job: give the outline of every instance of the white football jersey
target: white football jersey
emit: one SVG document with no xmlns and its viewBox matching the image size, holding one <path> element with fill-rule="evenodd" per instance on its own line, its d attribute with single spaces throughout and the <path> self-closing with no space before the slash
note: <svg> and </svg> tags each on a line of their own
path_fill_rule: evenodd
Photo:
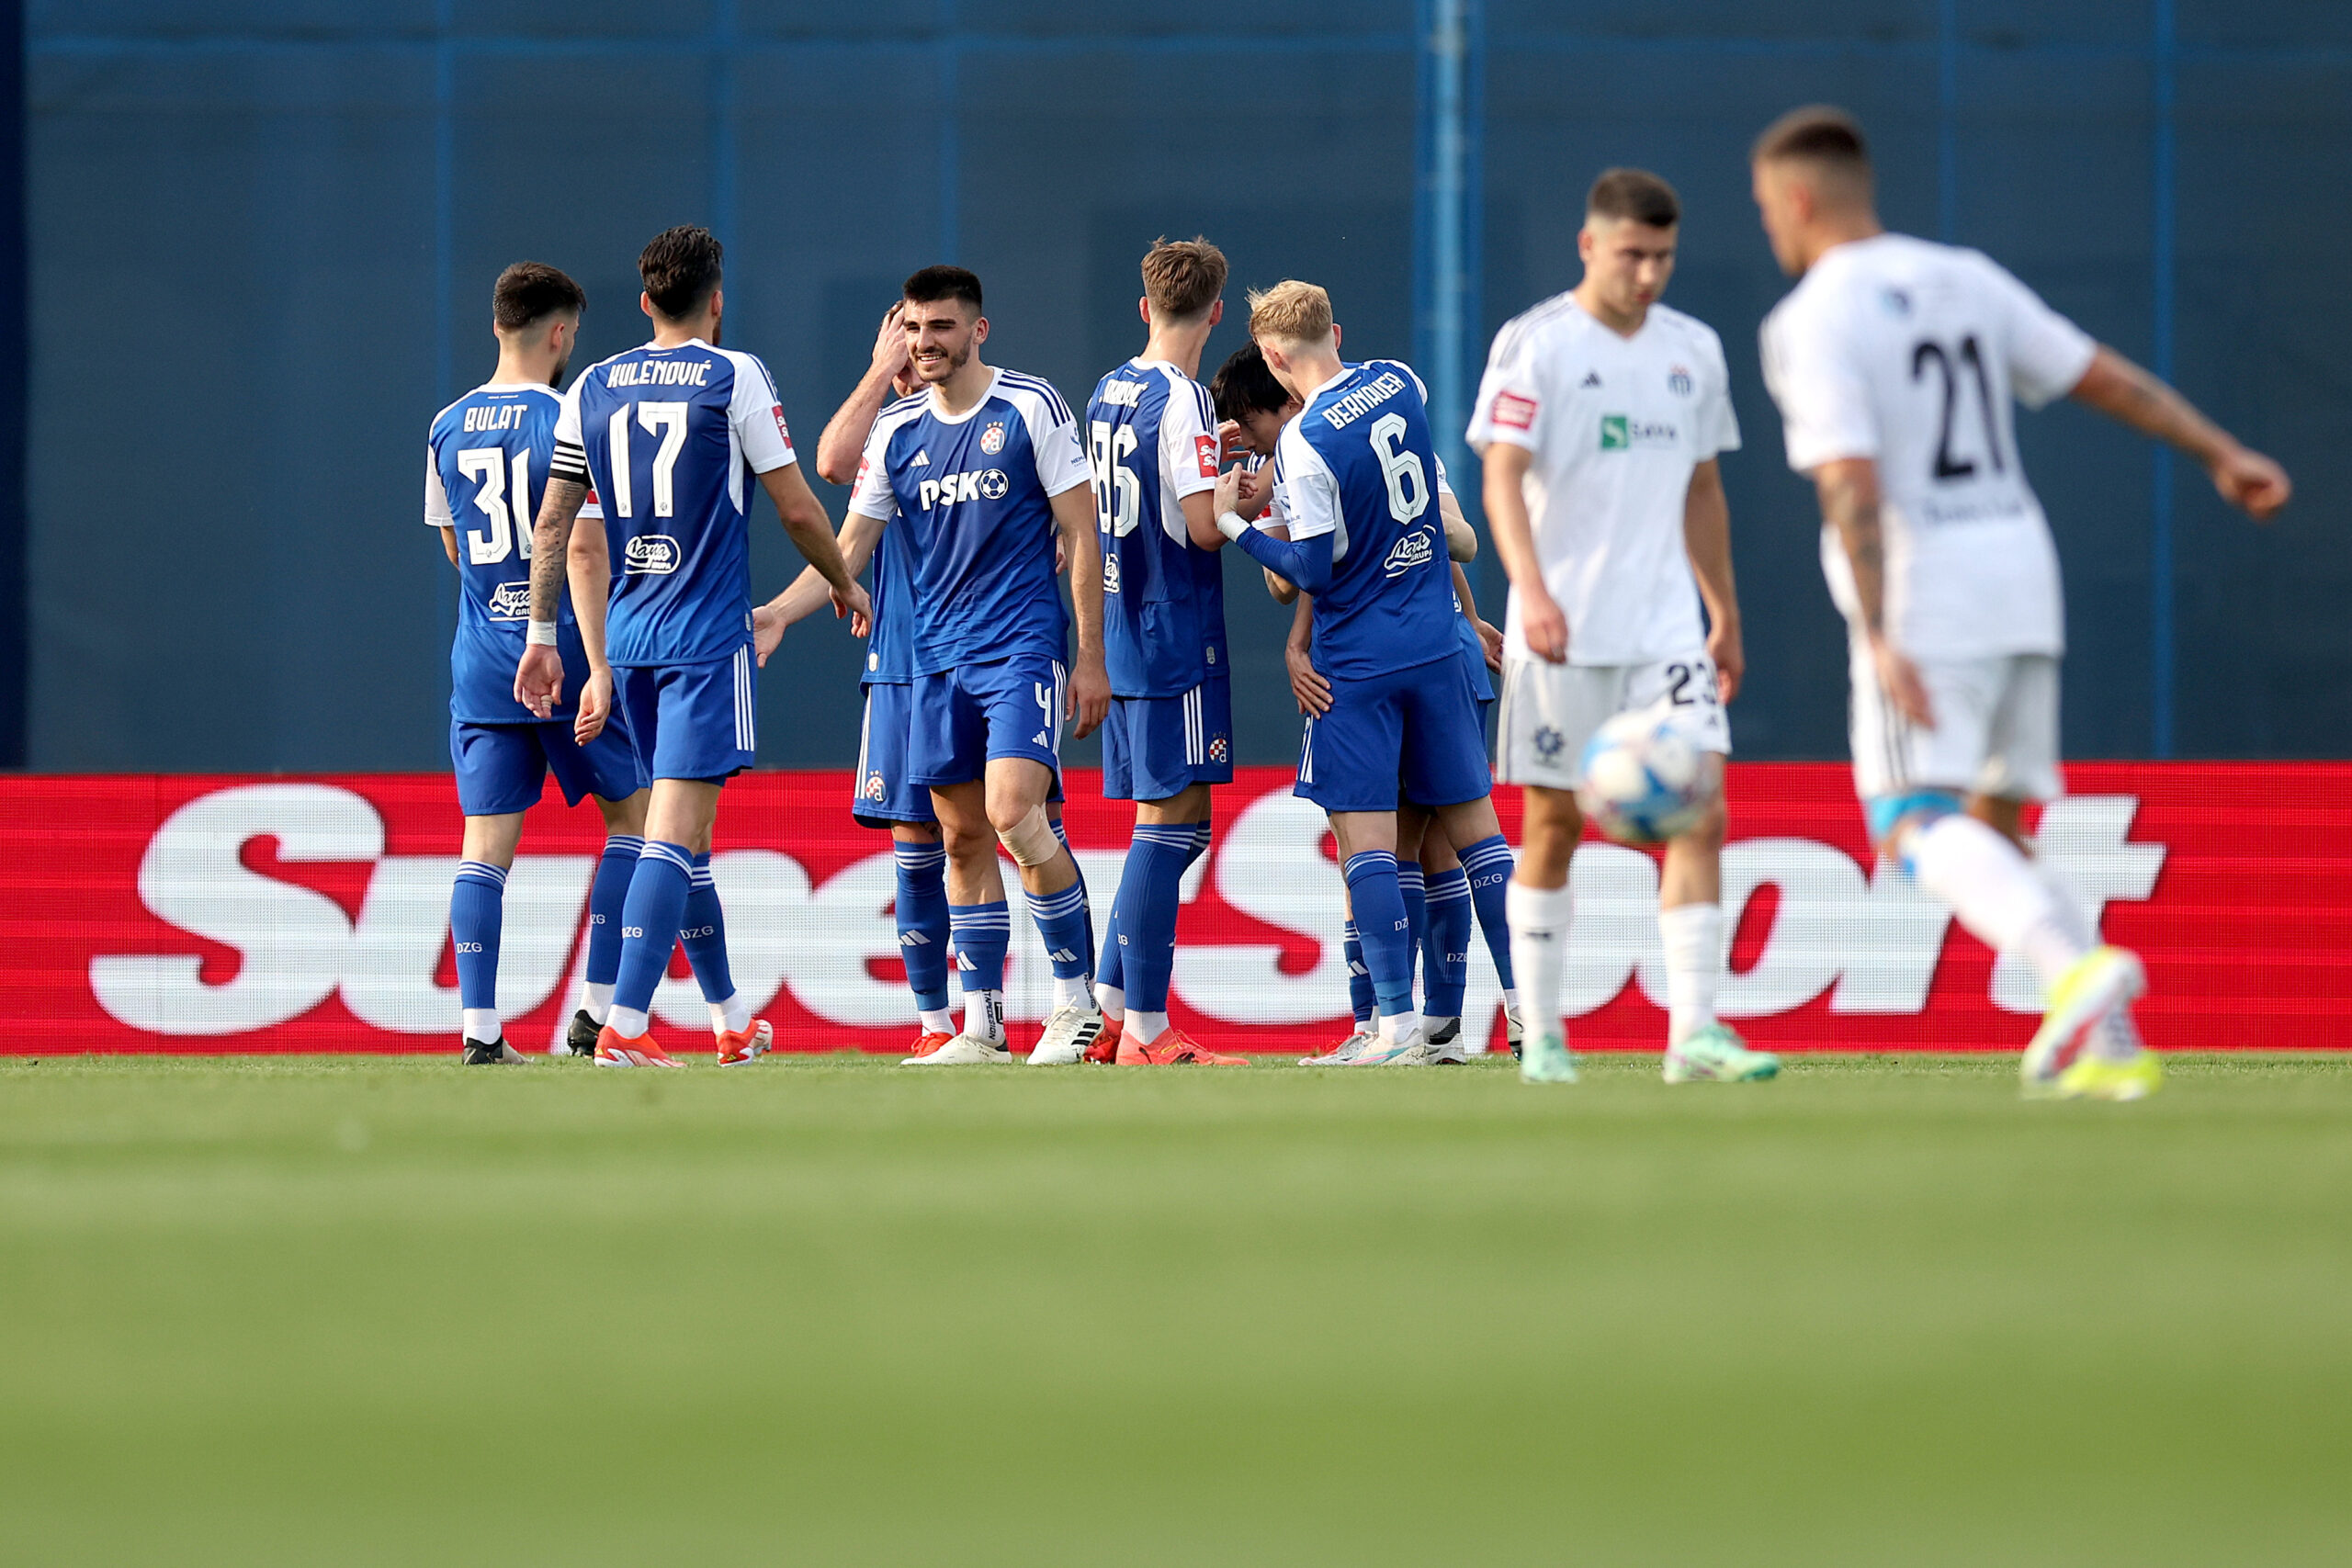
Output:
<svg viewBox="0 0 2352 1568">
<path fill-rule="evenodd" d="M 1567 619 L 1569 663 L 1586 666 L 1636 665 L 1689 654 L 1704 646 L 1702 621 L 1684 540 L 1685 503 L 1695 467 L 1740 443 L 1719 338 L 1690 315 L 1656 304 L 1630 339 L 1608 329 L 1564 292 L 1516 318 L 1497 334 L 1466 439 L 1481 454 L 1495 442 L 1521 446 L 1535 455 L 1522 486 L 1546 586 Z M 1519 596 L 1512 593 L 1505 630 L 1509 651 L 1528 658 Z"/>
<path fill-rule="evenodd" d="M 1768 385 L 1783 415 L 1788 460 L 1801 473 L 1838 458 L 1873 458 L 1882 495 L 1886 630 L 1896 647 L 1916 658 L 1955 659 L 2064 651 L 2064 610 L 2056 554 L 2044 514 L 2024 474 L 2014 434 L 2014 401 L 2036 408 L 2071 390 L 2089 367 L 2097 343 L 1983 254 L 1892 233 L 1831 248 L 1765 320 L 1761 354 Z M 1833 528 L 1824 527 L 1820 550 L 1833 597 L 1851 625 L 1860 623 L 1849 565 Z"/>
</svg>

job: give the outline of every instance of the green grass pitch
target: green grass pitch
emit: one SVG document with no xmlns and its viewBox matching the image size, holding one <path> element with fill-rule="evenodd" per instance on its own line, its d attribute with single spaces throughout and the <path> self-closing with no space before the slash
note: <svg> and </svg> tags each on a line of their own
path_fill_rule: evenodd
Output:
<svg viewBox="0 0 2352 1568">
<path fill-rule="evenodd" d="M 463 1073 L 447 1060 L 57 1060 L 0 1064 L 0 1550 L 6 1564 L 1430 1563 L 2346 1563 L 2352 1551 L 2352 1060 L 2177 1059 L 2167 1093 L 2139 1107 L 2020 1104 L 2008 1059 L 1798 1059 L 1777 1084 L 1663 1088 L 1650 1058 L 1597 1060 L 1577 1088 L 1524 1089 L 1506 1066 L 1369 1073 L 967 1069 L 925 1076 L 839 1056 L 656 1075 L 564 1064 Z"/>
</svg>

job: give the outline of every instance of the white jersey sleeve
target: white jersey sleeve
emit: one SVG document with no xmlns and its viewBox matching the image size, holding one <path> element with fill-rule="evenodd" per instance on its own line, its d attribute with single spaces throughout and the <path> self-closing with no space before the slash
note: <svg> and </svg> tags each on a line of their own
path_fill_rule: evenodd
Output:
<svg viewBox="0 0 2352 1568">
<path fill-rule="evenodd" d="M 1220 446 L 1206 389 L 1185 378 L 1173 382 L 1159 421 L 1161 467 L 1179 498 L 1215 488 L 1219 472 Z"/>
<path fill-rule="evenodd" d="M 1037 477 L 1047 496 L 1054 497 L 1091 481 L 1091 471 L 1078 435 L 1076 421 L 1057 394 L 1052 398 L 1031 396 L 1017 400 L 1029 433 Z"/>
<path fill-rule="evenodd" d="M 2038 409 L 2073 390 L 2087 371 L 2098 349 L 2097 341 L 2047 305 L 2031 288 L 1988 257 L 1979 256 L 1989 289 L 2002 306 L 2007 339 L 2007 356 L 2012 392 L 2029 409 Z"/>
<path fill-rule="evenodd" d="M 1329 534 L 1340 534 L 1335 545 L 1335 559 L 1344 546 L 1344 534 L 1340 532 L 1340 496 L 1336 478 L 1300 430 L 1296 420 L 1284 427 L 1275 455 L 1274 503 L 1283 511 L 1292 542 Z"/>
<path fill-rule="evenodd" d="M 576 515 L 577 520 L 604 521 L 604 514 L 599 497 L 591 485 Z"/>
<path fill-rule="evenodd" d="M 580 408 L 580 389 L 589 372 L 584 372 L 560 396 L 558 415 L 553 433 L 553 447 L 549 468 L 549 479 L 586 485 L 590 484 Z"/>
<path fill-rule="evenodd" d="M 888 442 L 897 427 L 897 421 L 877 420 L 868 436 L 847 510 L 853 513 L 887 521 L 896 518 L 899 514 L 896 493 L 889 481 L 886 460 Z"/>
<path fill-rule="evenodd" d="M 1844 322 L 1825 310 L 1807 309 L 1810 299 L 1793 294 L 1763 323 L 1760 349 L 1767 386 L 1783 415 L 1787 459 L 1792 469 L 1806 474 L 1826 463 L 1844 458 L 1876 458 L 1881 453 L 1882 434 L 1866 368 L 1850 345 Z"/>
<path fill-rule="evenodd" d="M 1538 424 L 1547 400 L 1541 380 L 1540 358 L 1531 351 L 1529 335 L 1507 331 L 1497 337 L 1480 383 L 1465 440 L 1472 449 L 1482 454 L 1497 442 L 1539 450 Z"/>
<path fill-rule="evenodd" d="M 1710 331 L 1702 340 L 1703 363 L 1701 367 L 1696 420 L 1697 449 L 1702 460 L 1740 448 L 1741 438 L 1732 400 L 1728 368 L 1719 338 Z"/>
<path fill-rule="evenodd" d="M 753 474 L 763 474 L 792 465 L 797 460 L 772 380 L 763 364 L 752 354 L 725 350 L 735 367 L 734 386 L 727 414 L 745 459 Z"/>
<path fill-rule="evenodd" d="M 436 455 L 428 442 L 425 468 L 424 520 L 427 525 L 442 528 L 454 528 L 455 525 L 443 481 L 438 471 Z"/>
</svg>

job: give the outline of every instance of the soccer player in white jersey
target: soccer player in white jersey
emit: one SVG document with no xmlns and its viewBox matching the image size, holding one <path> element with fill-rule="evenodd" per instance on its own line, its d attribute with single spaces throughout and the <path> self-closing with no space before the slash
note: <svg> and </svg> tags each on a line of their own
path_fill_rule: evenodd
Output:
<svg viewBox="0 0 2352 1568">
<path fill-rule="evenodd" d="M 1003 964 L 1010 939 L 1009 911 L 995 849 L 1001 841 L 1019 866 L 1031 913 L 1053 968 L 1054 1004 L 1032 1062 L 1077 1063 L 1103 1030 L 1091 989 L 1093 942 L 1084 883 L 1046 807 L 1058 776 L 1061 724 L 1074 716 L 1082 737 L 1102 724 L 1111 699 L 1102 634 L 1102 570 L 1087 464 L 1068 404 L 1047 381 L 983 364 L 978 352 L 989 336 L 979 278 L 963 267 L 933 265 L 906 280 L 904 325 L 913 366 L 928 391 L 886 407 L 876 420 L 850 509 L 883 524 L 885 548 L 910 547 L 914 708 L 908 772 L 928 789 L 946 843 L 951 929 L 967 1005 L 965 1030 L 938 1050 L 904 1059 L 918 1067 L 1010 1062 L 1003 1025 Z M 1057 584 L 1059 546 L 1068 548 L 1078 635 L 1075 662 L 1068 665 L 1069 622 Z"/>
<path fill-rule="evenodd" d="M 609 991 L 619 960 L 619 916 L 640 847 L 648 795 L 624 727 L 582 740 L 573 733 L 577 681 L 542 720 L 514 699 L 511 675 L 524 647 L 531 518 L 548 475 L 560 399 L 556 391 L 575 343 L 585 294 L 569 276 L 540 263 L 518 263 L 503 271 L 493 288 L 493 326 L 500 352 L 493 378 L 437 414 L 428 437 L 424 515 L 462 581 L 459 622 L 452 650 L 451 750 L 465 828 L 462 854 L 453 883 L 450 920 L 463 1014 L 461 1055 L 468 1066 L 523 1061 L 504 1040 L 495 996 L 503 926 L 504 884 L 518 846 L 525 811 L 538 801 L 550 770 L 571 805 L 594 795 L 608 832 L 591 890 L 586 978 L 591 1000 Z M 570 602 L 560 612 L 559 637 L 582 679 L 591 671 Z M 592 497 L 582 515 L 598 516 Z"/>
<path fill-rule="evenodd" d="M 823 508 L 802 478 L 767 369 L 752 355 L 718 347 L 724 307 L 721 246 L 707 230 L 684 225 L 658 235 L 640 254 L 641 306 L 655 325 L 652 342 L 592 367 L 567 391 L 557 427 L 553 472 L 535 533 L 528 644 L 514 675 L 515 697 L 543 716 L 564 677 L 551 620 L 564 583 L 571 525 L 592 484 L 602 500 L 620 573 L 614 580 L 605 625 L 605 660 L 581 698 L 583 716 L 615 706 L 625 716 L 640 764 L 652 780 L 644 850 L 624 906 L 622 957 L 611 1011 L 594 1049 L 599 1066 L 677 1066 L 650 1036 L 649 1010 L 698 883 L 707 890 L 711 835 L 724 781 L 754 760 L 755 683 L 748 565 L 749 479 L 754 475 L 774 502 L 789 538 L 831 583 L 836 604 L 863 632 L 871 604 L 842 561 Z M 720 1066 L 741 1065 L 767 1049 L 772 1032 L 737 997 L 720 964 L 696 964 L 711 1009 Z"/>
<path fill-rule="evenodd" d="M 1557 1001 L 1573 911 L 1568 865 L 1584 824 L 1574 796 L 1586 742 L 1613 715 L 1632 712 L 1670 716 L 1704 753 L 1709 806 L 1702 820 L 1667 843 L 1658 914 L 1669 1001 L 1666 1080 L 1770 1078 L 1779 1066 L 1713 1018 L 1713 1002 L 1724 953 L 1721 880 L 1723 761 L 1731 744 L 1724 705 L 1736 694 L 1745 663 L 1718 455 L 1739 445 L 1719 338 L 1702 322 L 1658 302 L 1674 268 L 1680 209 L 1671 186 L 1645 170 L 1606 170 L 1590 188 L 1577 243 L 1585 272 L 1578 285 L 1512 320 L 1495 338 L 1467 436 L 1485 461 L 1484 491 L 1490 528 L 1511 581 L 1498 752 L 1502 778 L 1525 785 L 1522 852 L 1509 897 L 1512 948 L 1531 1020 L 1521 1073 L 1531 1082 L 1575 1080 Z"/>
<path fill-rule="evenodd" d="M 1762 133 L 1751 154 L 1754 193 L 1776 260 L 1801 282 L 1769 315 L 1761 333 L 1766 379 L 1783 416 L 1789 464 L 1815 480 L 1824 517 L 1824 571 L 1849 631 L 1853 764 L 1874 840 L 1996 952 L 2020 954 L 2043 983 L 2046 1012 L 2020 1064 L 2029 1096 L 2137 1100 L 2159 1087 L 2162 1070 L 2132 1028 L 2129 1006 L 2145 984 L 2137 958 L 2100 942 L 2072 897 L 2036 871 L 2021 831 L 2022 804 L 2060 795 L 2057 705 L 2064 606 L 2051 529 L 2022 469 L 2011 407 L 2069 396 L 2196 457 L 2225 500 L 2260 521 L 2276 514 L 2292 492 L 2284 470 L 2213 424 L 2165 383 L 2091 338 L 1982 254 L 1883 231 L 1875 212 L 1871 164 L 1860 128 L 1838 109 L 1796 109 Z"/>
</svg>

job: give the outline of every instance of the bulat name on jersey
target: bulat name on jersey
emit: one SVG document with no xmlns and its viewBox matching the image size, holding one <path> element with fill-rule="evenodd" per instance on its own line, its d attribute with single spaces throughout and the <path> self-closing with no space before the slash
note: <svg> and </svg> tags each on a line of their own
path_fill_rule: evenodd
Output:
<svg viewBox="0 0 2352 1568">
<path fill-rule="evenodd" d="M 1137 407 L 1146 386 L 1142 381 L 1111 381 L 1100 390 L 1099 401 L 1111 406 Z"/>
<path fill-rule="evenodd" d="M 1393 372 L 1385 372 L 1371 384 L 1350 393 L 1328 409 L 1322 411 L 1322 418 L 1333 428 L 1343 427 L 1405 390 L 1406 382 Z"/>
<path fill-rule="evenodd" d="M 521 401 L 469 406 L 463 412 L 462 428 L 464 433 L 498 432 L 519 428 L 525 423 L 530 405 Z"/>
<path fill-rule="evenodd" d="M 1435 551 L 1433 537 L 1430 529 L 1423 525 L 1398 538 L 1392 547 L 1384 563 L 1384 577 L 1395 578 L 1410 570 L 1427 564 L 1434 558 Z"/>
<path fill-rule="evenodd" d="M 654 385 L 678 385 L 705 386 L 712 366 L 709 360 L 624 361 L 607 367 L 605 384 L 611 389 Z"/>
<path fill-rule="evenodd" d="M 1009 492 L 1009 479 L 1001 469 L 991 469 L 957 473 L 921 481 L 918 487 L 920 510 L 929 511 L 939 505 L 972 501 L 1002 499 Z"/>
<path fill-rule="evenodd" d="M 520 580 L 499 583 L 488 599 L 486 613 L 490 618 L 503 620 L 526 620 L 528 616 L 530 592 L 527 581 Z"/>
</svg>

